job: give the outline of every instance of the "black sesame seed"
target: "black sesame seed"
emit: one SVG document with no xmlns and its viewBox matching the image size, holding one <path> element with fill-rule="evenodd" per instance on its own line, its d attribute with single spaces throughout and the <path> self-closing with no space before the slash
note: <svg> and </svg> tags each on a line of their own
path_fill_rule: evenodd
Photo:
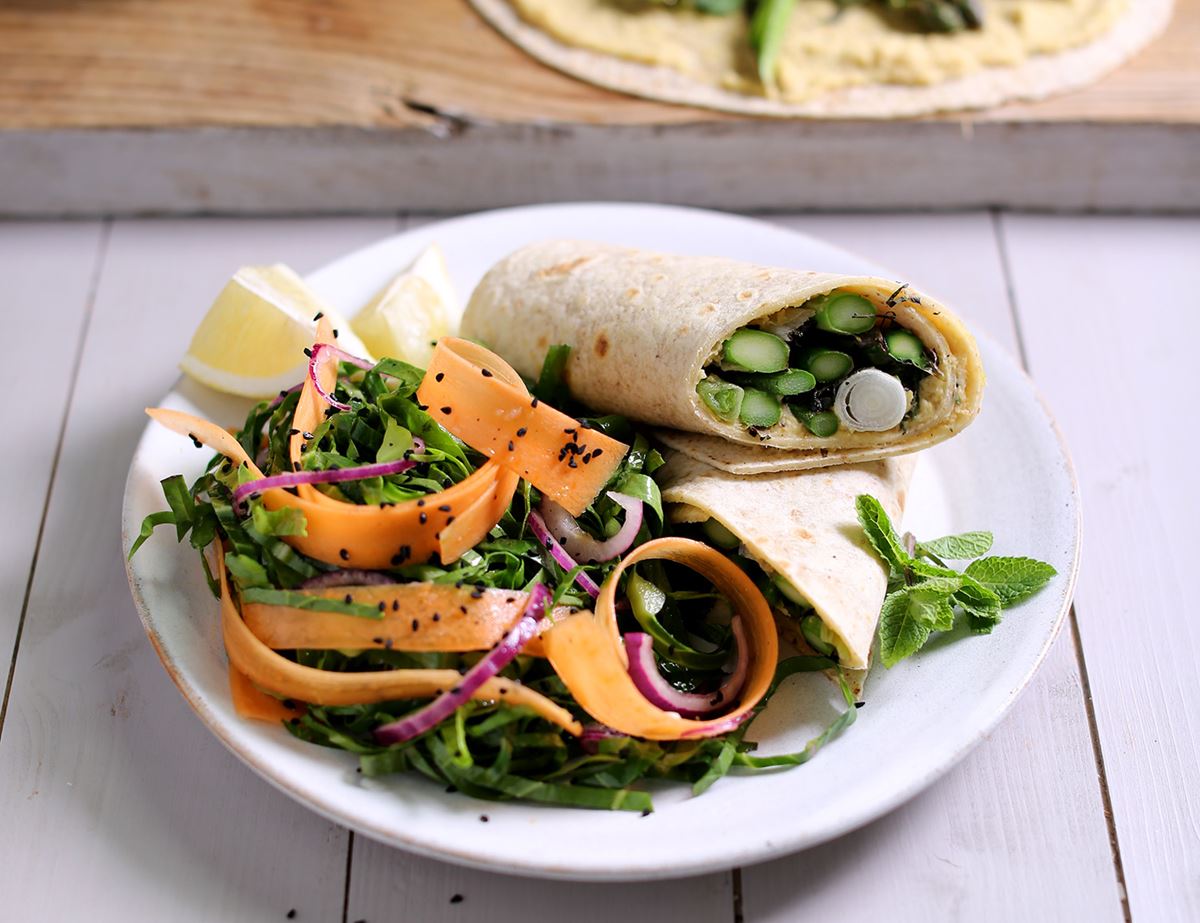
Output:
<svg viewBox="0 0 1200 923">
<path fill-rule="evenodd" d="M 449 513 L 451 510 L 451 506 L 447 504 L 443 504 L 438 507 L 438 510 Z"/>
<path fill-rule="evenodd" d="M 339 557 L 344 561 L 348 561 L 350 557 L 350 554 L 348 550 L 344 548 L 339 550 Z"/>
<path fill-rule="evenodd" d="M 381 637 L 376 637 L 372 639 L 373 644 L 381 645 L 384 643 L 384 639 Z"/>
<path fill-rule="evenodd" d="M 423 499 L 418 499 L 416 505 L 419 507 L 423 507 L 426 505 L 426 501 Z"/>
<path fill-rule="evenodd" d="M 481 822 L 485 823 L 489 822 L 489 817 L 486 815 L 480 815 L 480 818 L 479 818 Z"/>
<path fill-rule="evenodd" d="M 314 437 L 313 433 L 309 432 L 305 432 L 301 434 L 305 440 L 312 440 Z"/>
<path fill-rule="evenodd" d="M 399 607 L 399 600 L 392 600 L 392 611 L 398 611 Z"/>
<path fill-rule="evenodd" d="M 435 612 L 432 616 L 432 621 L 436 622 L 440 621 L 440 613 Z M 464 607 L 464 612 L 466 611 Z"/>
<path fill-rule="evenodd" d="M 513 440 L 508 440 L 508 451 L 512 452 L 516 449 Z"/>
<path fill-rule="evenodd" d="M 419 619 L 414 618 L 411 623 L 412 631 L 415 632 L 419 630 Z"/>
<path fill-rule="evenodd" d="M 448 526 L 452 523 L 453 523 L 456 517 L 452 515 L 447 517 L 446 524 Z"/>
<path fill-rule="evenodd" d="M 855 702 L 855 708 L 862 708 L 866 703 L 863 701 L 857 701 L 859 702 Z"/>
<path fill-rule="evenodd" d="M 482 377 L 488 378 L 493 377 L 492 372 L 485 368 L 481 369 Z"/>
<path fill-rule="evenodd" d="M 419 523 L 423 525 L 427 523 L 428 517 L 424 511 L 419 514 Z"/>
<path fill-rule="evenodd" d="M 286 919 L 295 919 L 297 914 L 296 908 L 295 910 L 294 908 L 289 910 L 286 914 Z"/>
<path fill-rule="evenodd" d="M 312 349 L 307 347 L 303 349 L 303 353 L 310 358 L 312 357 Z"/>
<path fill-rule="evenodd" d="M 450 903 L 453 904 L 461 903 L 464 899 L 462 894 L 454 894 L 450 899 Z"/>
<path fill-rule="evenodd" d="M 441 371 L 435 375 L 435 381 L 440 382 L 444 380 L 445 375 Z"/>
<path fill-rule="evenodd" d="M 591 453 L 593 458 L 599 457 L 603 453 L 603 449 L 597 448 Z"/>
<path fill-rule="evenodd" d="M 351 594 L 347 593 L 344 597 L 344 601 L 346 605 L 352 604 L 353 598 Z"/>
<path fill-rule="evenodd" d="M 323 311 L 318 311 L 313 318 L 314 323 L 320 320 L 324 315 Z"/>
<path fill-rule="evenodd" d="M 383 600 L 378 603 L 378 611 L 382 612 L 386 611 L 386 604 Z"/>
<path fill-rule="evenodd" d="M 333 328 L 332 333 L 333 336 L 336 340 L 339 336 L 339 332 L 337 328 Z"/>
<path fill-rule="evenodd" d="M 391 650 L 394 644 L 394 640 L 390 637 L 385 640 L 384 646 L 386 650 Z"/>
<path fill-rule="evenodd" d="M 448 406 L 440 407 L 440 412 L 445 415 L 450 415 L 452 412 L 452 407 Z"/>
<path fill-rule="evenodd" d="M 516 432 L 516 437 L 520 438 L 525 436 L 527 432 L 527 428 L 521 426 Z"/>
<path fill-rule="evenodd" d="M 531 402 L 531 408 L 536 408 L 539 403 L 539 399 L 536 397 L 534 397 Z"/>
</svg>

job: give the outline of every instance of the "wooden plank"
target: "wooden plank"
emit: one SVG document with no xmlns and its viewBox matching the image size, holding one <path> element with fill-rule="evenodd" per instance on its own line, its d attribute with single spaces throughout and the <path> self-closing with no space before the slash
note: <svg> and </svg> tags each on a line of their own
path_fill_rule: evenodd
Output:
<svg viewBox="0 0 1200 923">
<path fill-rule="evenodd" d="M 6 401 L 6 437 L 11 446 L 19 446 L 21 474 L 3 479 L 2 498 L 6 526 L 0 534 L 0 678 L 0 703 L 3 698 L 47 495 L 58 450 L 68 394 L 78 362 L 91 285 L 100 255 L 104 230 L 101 224 L 0 224 L 0 276 L 4 281 L 3 310 L 12 344 L 7 354 L 5 377 L 22 397 Z M 0 726 L 4 707 L 0 704 Z"/>
<path fill-rule="evenodd" d="M 1194 663 L 1200 641 L 1190 577 L 1200 554 L 1200 539 L 1194 526 L 1196 504 L 1188 467 L 1200 451 L 1195 425 L 1194 351 L 1185 324 L 1195 303 L 1193 269 L 1200 246 L 1200 219 L 1156 220 L 1142 218 L 1078 219 L 1005 215 L 1002 225 L 1009 255 L 1017 307 L 1030 366 L 1059 419 L 1077 462 L 1088 528 L 1076 605 L 1132 919 L 1169 922 L 1200 920 L 1200 710 L 1200 680 Z M 1148 312 L 1181 319 L 1179 327 Z M 1119 273 L 1122 294 L 1111 291 Z"/>
<path fill-rule="evenodd" d="M 1200 0 L 1179 0 L 1175 22 L 1164 36 L 1120 70 L 1087 89 L 1042 102 L 913 120 L 836 122 L 756 120 L 638 100 L 591 87 L 537 64 L 488 29 L 461 0 L 414 0 L 381 6 L 369 0 L 322 4 L 301 0 L 137 0 L 120 4 L 7 4 L 0 13 L 0 212 L 23 215 L 170 212 L 274 212 L 414 209 L 448 211 L 567 199 L 640 199 L 739 209 L 1032 207 L 1183 210 L 1200 207 L 1200 97 L 1192 91 L 1200 30 Z"/>
<path fill-rule="evenodd" d="M 826 845 L 742 872 L 745 923 L 767 923 L 832 917 L 852 908 L 857 916 L 915 923 L 948 918 L 986 923 L 1023 919 L 1121 921 L 1122 913 L 1106 830 L 1079 674 L 1069 637 L 1064 633 L 1007 720 L 963 763 L 925 793 L 879 821 Z M 784 222 L 871 257 L 947 300 L 975 327 L 1016 350 L 1016 337 L 1005 293 L 1005 279 L 990 216 L 979 213 L 953 216 L 813 216 Z"/>
<path fill-rule="evenodd" d="M 346 920 L 378 921 L 400 919 L 434 923 L 516 923 L 534 920 L 569 920 L 575 923 L 686 921 L 690 923 L 729 923 L 733 918 L 733 894 L 730 874 L 714 874 L 696 878 L 654 882 L 609 884 L 530 880 L 461 868 L 397 851 L 356 837 Z"/>
<path fill-rule="evenodd" d="M 131 0 L 117 5 L 10 3 L 0 8 L 0 129 L 141 126 L 336 126 L 383 127 L 420 124 L 429 120 L 412 103 L 487 121 L 665 125 L 697 121 L 730 122 L 751 131 L 756 121 L 629 98 L 575 81 L 536 63 L 488 28 L 462 0 L 417 0 L 381 5 L 371 0 L 343 0 L 335 4 L 291 0 Z M 1001 108 L 982 118 L 1010 121 L 1200 122 L 1200 98 L 1192 91 L 1200 64 L 1193 52 L 1200 37 L 1200 1 L 1178 0 L 1173 27 L 1145 52 L 1093 87 L 1040 103 Z M 979 118 L 954 114 L 942 118 L 955 123 Z"/>
<path fill-rule="evenodd" d="M 345 832 L 289 800 L 242 766 L 195 720 L 156 659 L 135 613 L 122 571 L 119 529 L 121 487 L 143 419 L 137 409 L 157 399 L 176 378 L 174 364 L 208 303 L 237 265 L 283 259 L 305 269 L 394 229 L 391 219 L 332 222 L 269 222 L 118 223 L 114 228 L 74 395 L 0 746 L 0 884 L 5 918 L 17 920 L 282 920 L 290 908 L 309 920 L 337 920 L 342 912 L 347 844 Z"/>
</svg>

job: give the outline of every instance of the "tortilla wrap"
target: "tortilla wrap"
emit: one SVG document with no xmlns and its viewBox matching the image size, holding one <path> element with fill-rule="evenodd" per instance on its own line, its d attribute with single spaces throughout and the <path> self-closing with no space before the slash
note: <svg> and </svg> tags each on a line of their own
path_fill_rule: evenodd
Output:
<svg viewBox="0 0 1200 923">
<path fill-rule="evenodd" d="M 973 337 L 948 309 L 910 288 L 893 298 L 902 283 L 887 279 L 765 267 L 722 258 L 669 255 L 597 243 L 559 240 L 528 245 L 495 265 L 476 287 L 462 319 L 462 335 L 486 343 L 526 376 L 537 376 L 549 345 L 568 344 L 573 348 L 565 375 L 572 394 L 590 408 L 693 434 L 692 439 L 665 432 L 664 443 L 729 470 L 746 461 L 758 471 L 799 470 L 888 457 L 933 445 L 961 431 L 979 412 L 984 384 L 982 364 Z M 785 412 L 776 426 L 754 429 L 716 419 L 697 395 L 696 386 L 730 334 L 748 324 L 783 315 L 790 322 L 803 322 L 813 311 L 797 306 L 834 288 L 859 292 L 922 340 L 935 357 L 935 371 L 920 382 L 918 410 L 900 426 L 881 432 L 858 432 L 843 427 L 831 437 L 815 437 L 791 412 Z"/>
<path fill-rule="evenodd" d="M 523 20 L 508 0 L 471 0 L 472 5 L 496 30 L 537 60 L 573 77 L 623 93 L 666 102 L 760 116 L 883 119 L 993 106 L 1016 100 L 1036 100 L 1092 83 L 1138 52 L 1163 31 L 1170 18 L 1173 0 L 1131 0 L 1109 29 L 1084 45 L 1053 53 L 1035 54 L 1017 65 L 989 67 L 931 85 L 889 85 L 874 83 L 841 89 L 799 102 L 790 102 L 759 95 L 749 95 L 706 82 L 666 66 L 643 63 L 567 44 Z"/>
<path fill-rule="evenodd" d="M 915 456 L 807 472 L 740 477 L 715 469 L 679 453 L 673 453 L 658 477 L 669 518 L 678 521 L 702 521 L 712 516 L 741 539 L 746 553 L 770 573 L 783 575 L 809 602 L 825 624 L 839 639 L 840 663 L 850 670 L 866 669 L 887 584 L 887 571 L 869 546 L 856 517 L 855 497 L 866 493 L 878 498 L 894 524 L 900 523 Z M 796 619 L 776 613 L 782 632 L 791 641 L 799 634 Z"/>
</svg>

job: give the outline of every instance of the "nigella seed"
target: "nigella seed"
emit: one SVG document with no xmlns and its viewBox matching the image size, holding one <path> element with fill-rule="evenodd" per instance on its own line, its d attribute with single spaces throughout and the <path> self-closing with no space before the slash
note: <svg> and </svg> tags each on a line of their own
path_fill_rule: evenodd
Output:
<svg viewBox="0 0 1200 923">
<path fill-rule="evenodd" d="M 292 428 L 290 429 L 289 430 L 289 436 L 294 436 L 300 433 L 299 429 Z"/>
<path fill-rule="evenodd" d="M 344 601 L 346 605 L 352 604 L 353 598 L 351 594 L 347 593 L 344 597 Z"/>
<path fill-rule="evenodd" d="M 435 622 L 439 622 L 441 617 L 440 613 L 434 612 L 431 618 Z M 464 611 L 465 613 L 465 608 Z"/>
<path fill-rule="evenodd" d="M 452 523 L 453 523 L 456 517 L 452 515 L 447 517 L 446 524 L 448 526 Z"/>
<path fill-rule="evenodd" d="M 419 619 L 414 618 L 411 623 L 412 631 L 416 632 L 419 628 Z"/>
<path fill-rule="evenodd" d="M 382 637 L 376 637 L 372 639 L 373 644 L 381 645 L 385 642 Z"/>
<path fill-rule="evenodd" d="M 313 320 L 314 323 L 320 320 L 324 315 L 323 311 L 318 311 L 316 315 L 314 315 Z"/>
<path fill-rule="evenodd" d="M 391 608 L 393 612 L 398 611 L 399 607 L 399 600 L 393 600 Z"/>
<path fill-rule="evenodd" d="M 506 604 L 511 604 L 515 602 L 515 597 L 510 596 L 505 599 Z"/>
<path fill-rule="evenodd" d="M 861 708 L 866 704 L 865 701 L 857 701 L 859 702 L 855 702 L 855 707 L 856 709 Z"/>
<path fill-rule="evenodd" d="M 516 437 L 520 438 L 525 436 L 527 432 L 527 427 L 520 427 L 516 432 Z"/>
<path fill-rule="evenodd" d="M 451 511 L 451 506 L 446 504 L 438 506 L 438 510 L 443 512 L 447 512 L 447 513 Z"/>
<path fill-rule="evenodd" d="M 333 336 L 336 340 L 339 336 L 339 332 L 337 328 L 333 328 L 332 333 Z"/>
<path fill-rule="evenodd" d="M 439 382 L 443 381 L 445 376 L 441 371 L 435 375 L 435 381 Z"/>
<path fill-rule="evenodd" d="M 440 407 L 440 412 L 445 415 L 450 415 L 452 412 L 452 407 L 448 406 Z"/>
<path fill-rule="evenodd" d="M 344 561 L 348 561 L 350 557 L 350 554 L 348 550 L 344 548 L 339 550 L 339 557 Z"/>
<path fill-rule="evenodd" d="M 423 525 L 427 523 L 428 517 L 424 511 L 419 514 L 419 523 Z"/>
<path fill-rule="evenodd" d="M 454 894 L 450 899 L 450 903 L 453 904 L 461 903 L 464 899 L 463 895 L 459 894 Z"/>
<path fill-rule="evenodd" d="M 386 611 L 386 604 L 383 600 L 378 603 L 378 609 L 381 613 Z"/>
<path fill-rule="evenodd" d="M 481 822 L 485 823 L 489 822 L 489 817 L 486 815 L 480 815 L 480 818 L 479 818 Z"/>
<path fill-rule="evenodd" d="M 312 357 L 312 349 L 307 347 L 303 349 L 303 353 L 310 358 Z"/>
<path fill-rule="evenodd" d="M 481 369 L 482 377 L 488 378 L 493 377 L 492 372 L 485 368 Z"/>
<path fill-rule="evenodd" d="M 601 448 L 596 448 L 598 449 L 593 450 L 592 455 L 593 458 L 599 457 L 603 451 Z"/>
<path fill-rule="evenodd" d="M 539 399 L 536 397 L 534 397 L 531 402 L 531 408 L 536 408 L 539 403 Z"/>
<path fill-rule="evenodd" d="M 513 440 L 509 440 L 507 447 L 510 452 L 515 451 L 515 445 Z"/>
<path fill-rule="evenodd" d="M 423 499 L 418 499 L 416 505 L 419 507 L 423 507 L 426 505 L 426 501 Z"/>
</svg>

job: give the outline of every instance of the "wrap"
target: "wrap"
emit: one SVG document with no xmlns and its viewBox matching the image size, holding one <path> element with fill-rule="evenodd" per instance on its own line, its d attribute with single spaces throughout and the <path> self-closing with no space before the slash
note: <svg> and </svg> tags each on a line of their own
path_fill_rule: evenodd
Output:
<svg viewBox="0 0 1200 923">
<path fill-rule="evenodd" d="M 974 339 L 953 313 L 932 299 L 895 280 L 760 266 L 722 258 L 671 255 L 588 242 L 558 240 L 528 245 L 495 265 L 476 287 L 462 320 L 462 335 L 486 343 L 526 376 L 536 376 L 549 346 L 563 342 L 573 347 L 566 374 L 572 394 L 589 407 L 679 431 L 660 434 L 667 445 L 725 470 L 740 473 L 797 470 L 878 459 L 925 448 L 956 434 L 979 413 L 985 375 Z M 755 430 L 717 419 L 704 405 L 695 388 L 732 333 L 748 325 L 797 326 L 814 314 L 805 301 L 836 289 L 861 294 L 920 339 L 934 360 L 934 372 L 921 381 L 917 411 L 899 426 L 883 432 L 839 431 L 830 437 L 816 437 L 788 410 L 777 425 Z"/>
<path fill-rule="evenodd" d="M 658 475 L 668 516 L 675 521 L 700 522 L 713 517 L 742 540 L 744 552 L 770 574 L 783 575 L 800 593 L 837 638 L 841 665 L 852 670 L 865 670 L 869 667 L 870 652 L 887 586 L 887 572 L 868 543 L 856 518 L 855 497 L 867 493 L 878 499 L 894 523 L 900 523 L 915 459 L 907 457 L 808 472 L 741 477 L 713 468 L 679 453 L 671 453 L 667 464 Z M 798 634 L 798 622 L 786 613 L 775 613 L 783 635 L 793 641 Z"/>
</svg>

